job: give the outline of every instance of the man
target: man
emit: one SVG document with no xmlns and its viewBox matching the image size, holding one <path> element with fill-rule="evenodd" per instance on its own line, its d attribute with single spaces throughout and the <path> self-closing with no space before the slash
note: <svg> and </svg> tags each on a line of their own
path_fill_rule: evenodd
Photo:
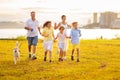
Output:
<svg viewBox="0 0 120 80">
<path fill-rule="evenodd" d="M 25 29 L 27 30 L 27 36 L 28 44 L 29 58 L 31 58 L 33 60 L 37 59 L 36 55 L 35 54 L 36 50 L 36 46 L 38 42 L 38 30 L 40 34 L 40 30 L 39 23 L 36 19 L 35 17 L 35 13 L 33 10 L 31 13 L 31 19 L 28 19 L 26 23 Z M 32 51 L 31 53 L 31 48 L 33 45 Z"/>
</svg>

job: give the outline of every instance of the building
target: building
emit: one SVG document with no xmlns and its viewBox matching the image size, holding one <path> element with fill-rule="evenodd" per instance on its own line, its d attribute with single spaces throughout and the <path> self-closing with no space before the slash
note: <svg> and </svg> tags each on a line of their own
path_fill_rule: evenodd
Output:
<svg viewBox="0 0 120 80">
<path fill-rule="evenodd" d="M 111 28 L 111 23 L 117 19 L 117 13 L 111 12 L 103 12 L 105 13 L 101 13 L 100 17 L 99 20 L 100 18 L 99 22 L 99 26 L 105 28 Z"/>
<path fill-rule="evenodd" d="M 97 13 L 93 13 L 93 23 L 97 23 Z"/>
<path fill-rule="evenodd" d="M 120 29 L 120 18 L 119 18 L 115 20 L 111 23 L 111 28 L 118 29 Z"/>
</svg>

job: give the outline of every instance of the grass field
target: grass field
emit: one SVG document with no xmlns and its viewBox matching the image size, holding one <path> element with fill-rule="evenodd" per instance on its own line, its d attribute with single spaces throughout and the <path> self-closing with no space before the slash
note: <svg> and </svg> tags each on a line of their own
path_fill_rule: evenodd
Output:
<svg viewBox="0 0 120 80">
<path fill-rule="evenodd" d="M 71 50 L 71 45 L 69 45 L 69 48 L 67 52 L 67 60 L 62 62 L 58 62 L 57 46 L 57 43 L 54 43 L 53 58 L 53 62 L 51 63 L 47 62 L 43 62 L 43 58 L 44 56 L 43 51 L 44 53 L 42 42 L 40 39 L 37 48 L 37 57 L 38 59 L 33 61 L 28 59 L 27 42 L 26 40 L 18 41 L 22 44 L 20 48 L 21 52 L 21 61 L 15 65 L 13 62 L 13 49 L 15 45 L 16 40 L 0 40 L 0 80 L 120 80 L 120 40 L 81 40 L 81 44 L 80 47 L 81 51 L 80 58 L 80 62 L 78 63 L 75 61 L 77 60 L 73 61 L 70 60 Z"/>
</svg>

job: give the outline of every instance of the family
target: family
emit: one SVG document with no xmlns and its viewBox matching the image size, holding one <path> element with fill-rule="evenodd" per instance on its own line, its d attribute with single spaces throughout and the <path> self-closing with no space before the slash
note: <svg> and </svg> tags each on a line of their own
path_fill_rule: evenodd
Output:
<svg viewBox="0 0 120 80">
<path fill-rule="evenodd" d="M 45 49 L 44 56 L 44 61 L 48 60 L 47 59 L 47 55 L 49 52 L 49 62 L 52 62 L 52 52 L 53 40 L 54 42 L 57 38 L 58 40 L 58 45 L 59 51 L 58 49 L 59 54 L 59 58 L 58 61 L 61 61 L 66 60 L 66 54 L 68 46 L 67 40 L 68 39 L 66 38 L 71 39 L 72 47 L 71 61 L 72 60 L 74 60 L 74 52 L 76 49 L 77 53 L 77 62 L 81 61 L 79 59 L 80 52 L 79 49 L 79 43 L 80 45 L 79 38 L 81 36 L 81 32 L 78 28 L 78 22 L 76 22 L 76 21 L 72 23 L 72 26 L 67 24 L 66 21 L 66 16 L 64 15 L 61 16 L 62 21 L 57 25 L 55 22 L 54 27 L 53 29 L 52 24 L 52 22 L 50 21 L 46 21 L 43 25 L 43 31 L 41 32 L 39 25 L 39 23 L 37 19 L 36 21 L 35 15 L 36 15 L 35 11 L 33 11 L 29 14 L 31 14 L 31 19 L 28 19 L 26 22 L 25 28 L 27 31 L 28 48 L 29 54 L 29 58 L 33 60 L 37 59 L 35 52 L 36 54 L 36 48 L 38 41 L 38 33 L 44 37 L 44 43 L 43 41 L 44 47 L 44 51 Z M 70 36 L 67 36 L 67 28 L 70 27 L 71 29 Z M 59 34 L 58 32 L 56 37 L 55 38 L 54 33 L 54 29 L 59 29 Z"/>
</svg>

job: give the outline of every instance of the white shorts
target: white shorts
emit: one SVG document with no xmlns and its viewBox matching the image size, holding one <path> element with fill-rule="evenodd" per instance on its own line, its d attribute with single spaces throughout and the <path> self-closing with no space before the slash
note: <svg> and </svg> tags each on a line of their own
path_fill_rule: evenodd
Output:
<svg viewBox="0 0 120 80">
<path fill-rule="evenodd" d="M 59 48 L 63 50 L 61 51 L 66 51 L 66 46 L 65 45 L 67 44 L 63 43 L 58 43 Z"/>
<path fill-rule="evenodd" d="M 52 41 L 44 41 L 44 46 L 46 52 L 47 50 L 52 51 Z"/>
</svg>

